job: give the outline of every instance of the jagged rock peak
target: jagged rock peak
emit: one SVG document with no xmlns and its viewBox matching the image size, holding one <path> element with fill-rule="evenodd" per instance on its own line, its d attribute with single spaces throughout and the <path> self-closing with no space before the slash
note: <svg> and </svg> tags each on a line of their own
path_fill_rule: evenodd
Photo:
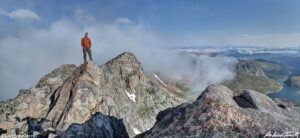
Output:
<svg viewBox="0 0 300 138">
<path fill-rule="evenodd" d="M 122 53 L 116 57 L 110 60 L 104 64 L 99 66 L 101 68 L 101 67 L 114 64 L 115 65 L 117 65 L 121 67 L 125 65 L 123 64 L 126 64 L 134 66 L 141 66 L 141 64 L 134 55 L 133 53 L 129 52 L 124 52 Z M 94 66 L 98 66 L 94 61 L 88 61 L 88 62 L 81 64 L 79 67 L 84 70 L 87 68 Z"/>
<path fill-rule="evenodd" d="M 62 81 L 63 81 L 73 72 L 76 67 L 76 65 L 74 64 L 62 64 L 62 65 L 58 67 L 49 73 L 42 77 L 36 85 L 36 88 L 40 88 L 44 86 L 45 86 L 50 83 L 51 84 L 57 82 L 57 79 L 50 79 L 49 81 L 49 78 L 58 78 L 56 77 L 60 76 Z"/>
<path fill-rule="evenodd" d="M 123 64 L 126 63 L 139 64 L 140 66 L 140 63 L 134 55 L 133 53 L 129 52 L 123 52 L 123 53 L 114 58 L 106 63 L 107 64 L 114 64 L 116 63 L 121 64 L 119 63 Z"/>
<path fill-rule="evenodd" d="M 143 71 L 141 64 L 132 53 L 125 52 L 115 58 L 100 66 L 92 61 L 87 62 L 77 67 L 74 65 L 63 65 L 59 67 L 43 77 L 36 85 L 28 90 L 22 90 L 23 94 L 13 100 L 6 102 L 0 103 L 0 127 L 1 133 L 8 134 L 36 134 L 40 136 L 56 136 L 92 137 L 98 135 L 103 132 L 103 137 L 132 137 L 151 128 L 155 122 L 155 117 L 158 112 L 170 107 L 174 107 L 185 101 L 182 97 L 179 97 L 160 83 L 152 78 L 147 76 Z M 94 132 L 95 128 L 100 132 Z"/>
</svg>

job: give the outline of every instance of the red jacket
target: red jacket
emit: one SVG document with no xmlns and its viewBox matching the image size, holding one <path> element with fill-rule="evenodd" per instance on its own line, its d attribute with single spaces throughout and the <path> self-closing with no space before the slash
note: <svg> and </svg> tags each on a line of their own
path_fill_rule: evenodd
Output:
<svg viewBox="0 0 300 138">
<path fill-rule="evenodd" d="M 86 48 L 90 48 L 91 46 L 91 40 L 89 38 L 83 37 L 81 40 L 81 46 Z"/>
</svg>

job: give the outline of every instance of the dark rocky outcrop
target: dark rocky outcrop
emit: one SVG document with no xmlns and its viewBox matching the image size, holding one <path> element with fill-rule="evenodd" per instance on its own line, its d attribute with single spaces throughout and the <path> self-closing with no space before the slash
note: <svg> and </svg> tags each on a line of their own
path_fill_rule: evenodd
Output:
<svg viewBox="0 0 300 138">
<path fill-rule="evenodd" d="M 7 131 L 0 128 L 0 135 L 6 133 Z"/>
<path fill-rule="evenodd" d="M 129 138 L 124 124 L 122 119 L 118 119 L 114 117 L 110 116 L 103 115 L 103 114 L 99 112 L 95 114 L 94 114 L 91 119 L 87 121 L 83 124 L 74 124 L 70 125 L 68 129 L 66 131 L 62 132 L 57 132 L 59 136 L 64 137 L 71 137 L 90 138 L 97 138 L 95 137 L 104 138 Z"/>
<path fill-rule="evenodd" d="M 157 116 L 157 121 L 154 127 L 147 131 L 137 136 L 138 137 L 183 137 L 262 137 L 270 131 L 279 134 L 287 132 L 299 132 L 300 128 L 300 108 L 293 103 L 285 100 L 277 99 L 272 99 L 258 92 L 250 90 L 235 91 L 235 92 L 222 85 L 211 85 L 202 93 L 194 103 L 190 104 L 185 104 L 172 108 L 167 109 L 161 112 Z"/>
</svg>

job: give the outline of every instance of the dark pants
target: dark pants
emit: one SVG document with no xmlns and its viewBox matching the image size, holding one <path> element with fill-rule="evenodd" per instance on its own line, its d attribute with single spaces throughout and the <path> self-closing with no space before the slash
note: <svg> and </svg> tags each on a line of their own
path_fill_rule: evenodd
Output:
<svg viewBox="0 0 300 138">
<path fill-rule="evenodd" d="M 87 48 L 83 47 L 83 50 L 84 62 L 86 62 L 86 53 L 88 53 L 90 59 L 92 62 L 92 54 L 90 48 Z"/>
</svg>

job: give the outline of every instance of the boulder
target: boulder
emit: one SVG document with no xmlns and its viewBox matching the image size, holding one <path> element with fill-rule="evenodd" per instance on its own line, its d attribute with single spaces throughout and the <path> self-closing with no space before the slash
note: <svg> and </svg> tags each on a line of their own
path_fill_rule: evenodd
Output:
<svg viewBox="0 0 300 138">
<path fill-rule="evenodd" d="M 137 136 L 137 138 L 142 137 L 200 137 L 262 137 L 269 133 L 273 134 L 274 133 L 280 134 L 288 132 L 294 132 L 294 134 L 299 133 L 300 127 L 300 108 L 293 103 L 288 101 L 277 99 L 272 99 L 265 95 L 255 91 L 249 90 L 233 91 L 222 85 L 211 85 L 201 94 L 195 102 L 190 104 L 186 103 L 176 107 L 167 109 L 161 112 L 157 116 L 157 121 L 153 128 Z"/>
</svg>

